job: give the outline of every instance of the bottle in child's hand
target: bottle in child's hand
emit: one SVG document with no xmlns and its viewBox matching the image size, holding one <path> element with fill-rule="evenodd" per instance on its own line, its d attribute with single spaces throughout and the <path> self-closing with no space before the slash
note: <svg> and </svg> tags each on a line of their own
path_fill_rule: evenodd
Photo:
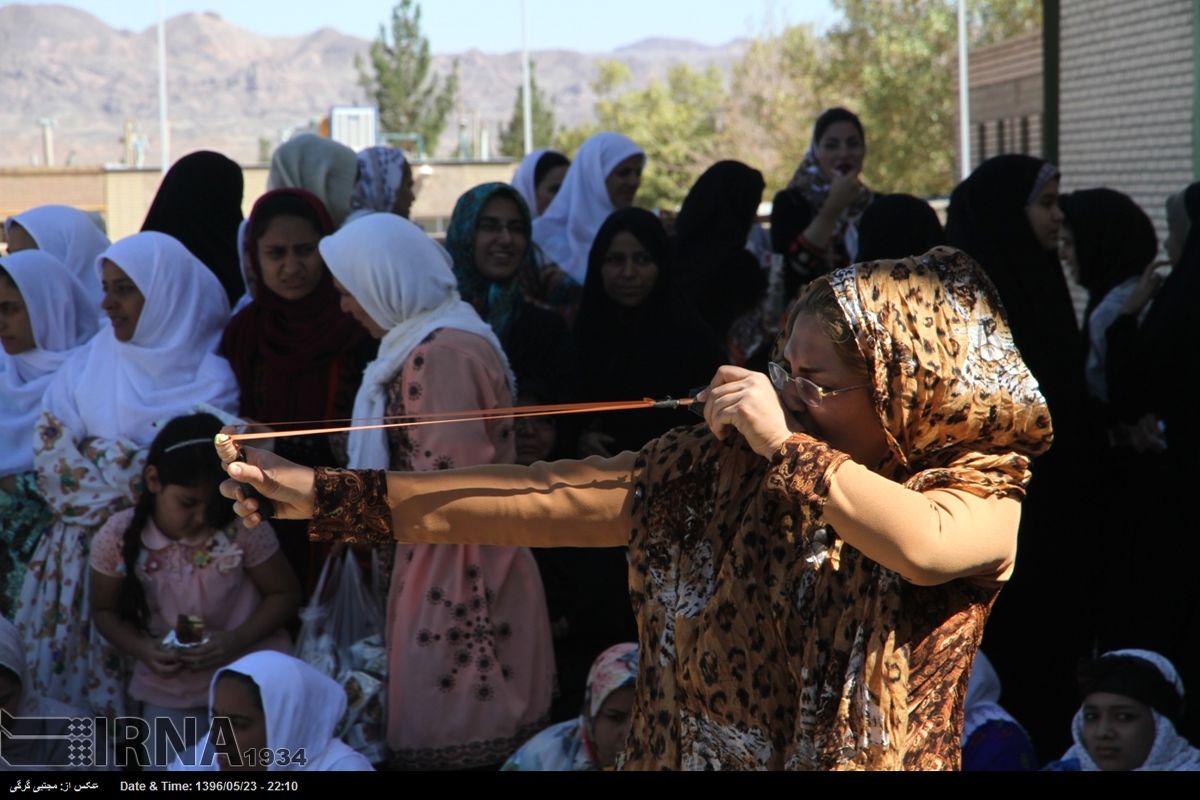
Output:
<svg viewBox="0 0 1200 800">
<path fill-rule="evenodd" d="M 202 642 L 204 638 L 204 628 L 203 619 L 198 615 L 178 614 L 176 630 L 176 640 L 181 644 L 196 644 Z"/>
</svg>

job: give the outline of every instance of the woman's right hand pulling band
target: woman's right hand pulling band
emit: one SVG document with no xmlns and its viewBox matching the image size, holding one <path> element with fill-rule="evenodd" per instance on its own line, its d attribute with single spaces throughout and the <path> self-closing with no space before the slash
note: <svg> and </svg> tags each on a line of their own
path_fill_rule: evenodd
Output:
<svg viewBox="0 0 1200 800">
<path fill-rule="evenodd" d="M 221 483 L 220 490 L 224 497 L 234 500 L 234 511 L 249 529 L 263 522 L 257 500 L 247 496 L 240 484 L 247 484 L 275 503 L 274 517 L 281 519 L 309 519 L 313 515 L 315 500 L 315 481 L 313 469 L 296 464 L 265 450 L 244 447 L 245 461 L 237 461 L 224 465 L 231 479 Z"/>
</svg>

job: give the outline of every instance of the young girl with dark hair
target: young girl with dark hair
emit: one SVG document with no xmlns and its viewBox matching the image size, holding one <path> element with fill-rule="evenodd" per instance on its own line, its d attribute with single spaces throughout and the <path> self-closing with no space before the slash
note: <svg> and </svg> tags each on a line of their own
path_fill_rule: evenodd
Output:
<svg viewBox="0 0 1200 800">
<path fill-rule="evenodd" d="M 142 718 L 171 717 L 182 734 L 188 717 L 197 719 L 188 744 L 207 729 L 207 690 L 215 670 L 249 651 L 268 649 L 289 652 L 292 644 L 281 626 L 298 610 L 298 583 L 268 524 L 250 529 L 230 527 L 233 516 L 216 492 L 222 473 L 210 442 L 222 423 L 210 414 L 198 414 L 173 418 L 153 440 L 143 473 L 144 489 L 134 507 L 112 516 L 94 538 L 90 555 L 93 620 L 99 632 L 123 653 L 138 660 L 127 692 L 143 704 Z M 179 641 L 192 636 L 200 641 L 183 646 L 163 642 L 174 627 Z"/>
</svg>

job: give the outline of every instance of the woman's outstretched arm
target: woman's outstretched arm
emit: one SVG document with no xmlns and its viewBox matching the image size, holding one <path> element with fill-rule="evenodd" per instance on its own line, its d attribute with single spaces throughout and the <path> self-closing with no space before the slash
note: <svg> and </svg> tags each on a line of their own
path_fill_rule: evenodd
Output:
<svg viewBox="0 0 1200 800">
<path fill-rule="evenodd" d="M 471 543 L 508 546 L 603 547 L 626 545 L 630 533 L 636 453 L 626 452 L 610 458 L 594 457 L 577 461 L 540 462 L 530 466 L 494 465 L 419 473 L 310 469 L 291 463 L 267 451 L 245 448 L 246 461 L 226 465 L 232 479 L 222 484 L 222 494 L 235 501 L 234 508 L 249 526 L 261 521 L 258 501 L 247 496 L 238 482 L 245 482 L 273 501 L 277 518 L 312 519 L 310 531 L 323 538 L 351 541 L 400 541 L 412 543 Z"/>
</svg>

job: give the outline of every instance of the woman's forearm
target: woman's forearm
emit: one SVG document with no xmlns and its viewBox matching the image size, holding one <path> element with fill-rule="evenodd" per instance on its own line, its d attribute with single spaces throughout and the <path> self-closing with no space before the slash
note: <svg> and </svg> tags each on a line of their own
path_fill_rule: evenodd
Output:
<svg viewBox="0 0 1200 800">
<path fill-rule="evenodd" d="M 982 498 L 961 490 L 943 489 L 917 492 L 875 473 L 806 435 L 796 435 L 785 444 L 771 471 L 776 486 L 797 501 L 818 505 L 822 519 L 833 527 L 839 537 L 866 556 L 918 585 L 937 585 L 963 576 L 989 581 L 1006 581 L 1015 558 L 1020 501 L 1005 497 Z"/>
<path fill-rule="evenodd" d="M 806 242 L 814 248 L 824 251 L 829 248 L 838 220 L 837 215 L 831 215 L 823 209 L 815 215 L 810 223 L 803 231 L 801 235 Z"/>
<path fill-rule="evenodd" d="M 364 529 L 372 530 L 369 540 L 381 540 L 388 532 L 394 540 L 410 543 L 471 543 L 502 546 L 559 547 L 605 547 L 626 545 L 630 534 L 635 454 L 629 451 L 613 457 L 537 463 L 531 466 L 496 465 L 417 473 L 387 473 L 384 498 L 379 496 L 384 487 L 357 485 L 352 474 L 318 471 L 316 512 L 310 530 L 322 538 L 357 540 Z M 365 524 L 353 514 L 356 508 L 367 508 L 372 517 L 388 517 Z M 344 496 L 354 496 L 353 509 Z M 339 485 L 350 478 L 348 489 Z"/>
</svg>

